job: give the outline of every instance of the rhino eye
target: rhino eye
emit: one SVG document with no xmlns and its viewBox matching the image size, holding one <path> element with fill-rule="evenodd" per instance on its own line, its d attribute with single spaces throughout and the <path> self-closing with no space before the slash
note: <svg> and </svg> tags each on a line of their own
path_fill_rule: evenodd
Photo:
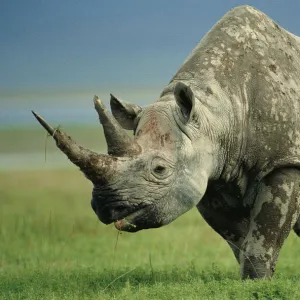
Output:
<svg viewBox="0 0 300 300">
<path fill-rule="evenodd" d="M 151 173 L 156 179 L 161 180 L 168 178 L 173 172 L 173 168 L 163 159 L 159 157 L 157 157 L 153 159 L 151 164 L 150 171 Z"/>
<path fill-rule="evenodd" d="M 164 174 L 165 170 L 166 172 L 166 167 L 162 166 L 163 165 L 159 165 L 154 168 L 154 172 L 160 175 Z"/>
</svg>

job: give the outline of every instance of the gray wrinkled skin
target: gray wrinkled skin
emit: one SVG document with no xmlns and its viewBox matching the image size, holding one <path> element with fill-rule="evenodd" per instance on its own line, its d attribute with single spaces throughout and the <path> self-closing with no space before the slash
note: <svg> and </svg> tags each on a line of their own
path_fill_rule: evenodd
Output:
<svg viewBox="0 0 300 300">
<path fill-rule="evenodd" d="M 120 100 L 111 95 L 111 107 L 114 118 L 110 117 L 100 100 L 95 102 L 106 136 L 110 156 L 91 154 L 81 148 L 75 152 L 71 146 L 61 148 L 94 184 L 92 206 L 99 219 L 106 224 L 114 222 L 117 229 L 132 232 L 144 229 L 159 227 L 169 223 L 196 205 L 207 223 L 227 241 L 240 265 L 242 278 L 269 278 L 273 275 L 280 250 L 291 229 L 300 235 L 300 168 L 300 39 L 282 28 L 261 12 L 249 6 L 241 6 L 231 10 L 209 31 L 189 56 L 156 102 L 144 108 Z M 134 142 L 131 150 L 126 149 L 131 142 L 117 126 L 121 126 L 126 129 L 134 131 Z M 90 171 L 92 163 L 83 162 L 76 158 L 77 153 L 84 157 L 92 157 L 95 161 L 95 170 Z M 47 131 L 54 134 L 54 130 L 37 118 Z M 57 144 L 62 141 L 56 136 Z"/>
<path fill-rule="evenodd" d="M 124 128 L 135 130 L 135 138 L 143 150 L 139 157 L 127 162 L 118 173 L 118 179 L 105 194 L 102 188 L 95 188 L 93 202 L 98 204 L 114 197 L 143 208 L 136 215 L 128 215 L 128 222 L 135 224 L 134 228 L 124 230 L 135 231 L 145 228 L 159 227 L 172 221 L 195 205 L 205 219 L 229 244 L 241 268 L 241 278 L 268 278 L 273 275 L 281 246 L 293 227 L 298 234 L 300 230 L 299 218 L 300 152 L 300 122 L 299 118 L 300 90 L 300 39 L 286 31 L 261 12 L 249 6 L 241 6 L 231 10 L 212 28 L 193 51 L 154 104 L 139 110 L 135 107 L 136 115 L 129 117 L 124 113 Z M 154 173 L 155 166 L 165 165 L 165 179 Z M 112 106 L 113 113 L 122 126 L 122 115 L 118 109 Z M 106 222 L 110 222 L 115 218 L 110 216 Z M 109 193 L 118 194 L 108 198 Z"/>
<path fill-rule="evenodd" d="M 174 77 L 171 83 L 179 81 L 187 83 L 192 89 L 199 104 L 198 110 L 207 109 L 210 113 L 202 113 L 202 118 L 207 119 L 209 136 L 216 139 L 220 145 L 219 152 L 215 152 L 215 157 L 222 157 L 214 170 L 220 170 L 218 177 L 210 181 L 205 195 L 197 206 L 201 214 L 216 231 L 227 240 L 241 266 L 241 274 L 243 278 L 256 278 L 269 277 L 273 275 L 281 246 L 292 228 L 299 234 L 299 175 L 300 127 L 299 116 L 300 84 L 300 39 L 280 27 L 264 14 L 249 6 L 242 6 L 234 9 L 224 16 L 202 40 Z"/>
</svg>

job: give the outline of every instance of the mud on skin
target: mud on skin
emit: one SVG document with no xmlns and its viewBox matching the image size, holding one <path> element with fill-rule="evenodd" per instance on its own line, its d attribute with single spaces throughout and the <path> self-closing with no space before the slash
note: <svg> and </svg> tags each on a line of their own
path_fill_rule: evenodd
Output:
<svg viewBox="0 0 300 300">
<path fill-rule="evenodd" d="M 98 97 L 94 97 L 94 104 L 104 131 L 108 147 L 108 154 L 99 154 L 79 146 L 62 131 L 53 129 L 42 117 L 34 113 L 41 125 L 52 135 L 61 151 L 79 168 L 94 185 L 91 205 L 99 219 L 106 224 L 114 222 L 116 229 L 132 232 L 166 225 L 196 205 L 200 213 L 212 228 L 227 241 L 240 265 L 241 278 L 269 278 L 273 276 L 281 247 L 292 228 L 299 235 L 300 159 L 300 82 L 300 39 L 277 24 L 263 13 L 249 6 L 241 6 L 232 9 L 209 31 L 191 53 L 155 102 L 143 108 L 121 100 L 111 94 L 111 114 Z M 132 139 L 125 130 L 131 130 L 135 133 Z"/>
</svg>

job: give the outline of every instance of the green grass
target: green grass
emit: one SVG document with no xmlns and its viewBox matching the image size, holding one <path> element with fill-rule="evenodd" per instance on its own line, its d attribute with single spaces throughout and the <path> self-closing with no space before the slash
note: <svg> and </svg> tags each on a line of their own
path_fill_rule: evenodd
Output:
<svg viewBox="0 0 300 300">
<path fill-rule="evenodd" d="M 23 172 L 0 172 L 0 299 L 226 299 L 300 299 L 299 267 L 300 240 L 292 233 L 283 249 L 275 278 L 270 281 L 248 281 L 242 282 L 239 278 L 239 269 L 228 246 L 201 218 L 195 209 L 184 215 L 171 224 L 162 228 L 142 231 L 134 234 L 124 233 L 119 235 L 112 225 L 106 226 L 99 222 L 90 207 L 91 184 L 78 172 L 70 171 L 37 171 Z"/>
</svg>

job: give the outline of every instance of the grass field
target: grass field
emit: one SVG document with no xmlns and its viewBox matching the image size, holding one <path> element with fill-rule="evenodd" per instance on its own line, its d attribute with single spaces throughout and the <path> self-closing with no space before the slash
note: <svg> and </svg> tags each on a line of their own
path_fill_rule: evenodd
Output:
<svg viewBox="0 0 300 300">
<path fill-rule="evenodd" d="M 19 170 L 9 171 L 1 170 L 0 176 L 0 299 L 195 299 L 300 299 L 300 259 L 300 239 L 292 232 L 282 251 L 275 278 L 270 281 L 240 281 L 239 276 L 239 268 L 228 246 L 202 219 L 195 209 L 182 216 L 171 224 L 162 228 L 142 231 L 134 234 L 125 233 L 119 234 L 112 225 L 105 226 L 98 221 L 90 206 L 91 184 L 76 170 Z M 28 132 L 9 134 L 1 132 L 2 149 L 0 153 L 21 152 L 17 146 L 23 147 L 29 153 L 44 142 L 44 132 L 33 130 Z M 74 130 L 74 137 L 88 146 L 99 142 L 94 136 L 99 132 L 88 129 L 89 134 L 83 130 Z"/>
<path fill-rule="evenodd" d="M 272 281 L 244 282 L 239 281 L 239 269 L 226 243 L 206 225 L 195 209 L 184 215 L 168 226 L 158 229 L 142 231 L 135 234 L 123 233 L 119 235 L 112 225 L 106 226 L 99 222 L 91 209 L 89 204 L 91 185 L 78 171 L 58 171 L 2 172 L 0 176 L 0 299 L 299 299 L 300 295 L 299 257 L 300 240 L 292 233 L 282 252 L 276 276 Z"/>
</svg>

